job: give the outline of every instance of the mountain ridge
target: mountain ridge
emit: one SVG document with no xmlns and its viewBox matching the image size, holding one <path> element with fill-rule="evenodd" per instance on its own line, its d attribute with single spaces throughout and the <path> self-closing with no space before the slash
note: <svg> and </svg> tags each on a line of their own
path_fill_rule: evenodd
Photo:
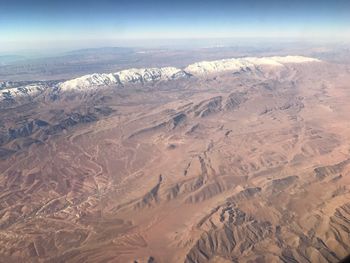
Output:
<svg viewBox="0 0 350 263">
<path fill-rule="evenodd" d="M 122 87 L 126 85 L 154 83 L 160 81 L 168 81 L 188 78 L 192 76 L 200 78 L 211 74 L 223 72 L 239 72 L 243 70 L 257 70 L 264 66 L 275 67 L 282 67 L 286 64 L 299 63 L 322 62 L 315 58 L 300 56 L 274 56 L 270 57 L 252 57 L 236 58 L 208 61 L 204 61 L 193 63 L 182 69 L 174 67 L 148 68 L 134 68 L 122 70 L 114 73 L 95 73 L 56 83 L 53 87 L 49 84 L 45 85 L 38 80 L 38 85 L 34 82 L 29 85 L 20 86 L 16 85 L 12 87 L 5 85 L 0 91 L 0 102 L 14 100 L 28 96 L 39 95 L 47 89 L 51 87 L 55 92 L 84 91 L 93 90 L 100 87 L 116 85 Z"/>
</svg>

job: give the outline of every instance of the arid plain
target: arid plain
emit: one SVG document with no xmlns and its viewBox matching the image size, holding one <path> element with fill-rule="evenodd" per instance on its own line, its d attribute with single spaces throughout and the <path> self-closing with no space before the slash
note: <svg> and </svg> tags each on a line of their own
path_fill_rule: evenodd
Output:
<svg viewBox="0 0 350 263">
<path fill-rule="evenodd" d="M 183 262 L 187 263 L 222 262 L 337 262 L 350 253 L 350 66 L 319 61 L 304 63 L 284 63 L 281 68 L 268 65 L 234 71 L 226 70 L 198 76 L 189 74 L 176 80 L 143 82 L 117 86 L 111 85 L 85 91 L 77 90 L 61 92 L 49 87 L 35 97 L 18 101 L 1 100 L 0 121 L 1 134 L 0 143 L 0 262 Z"/>
</svg>

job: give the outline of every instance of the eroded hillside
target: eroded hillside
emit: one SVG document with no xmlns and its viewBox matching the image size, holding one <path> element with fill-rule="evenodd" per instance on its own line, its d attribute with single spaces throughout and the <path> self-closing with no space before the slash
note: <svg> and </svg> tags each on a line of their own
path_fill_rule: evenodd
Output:
<svg viewBox="0 0 350 263">
<path fill-rule="evenodd" d="M 337 262 L 350 253 L 350 123 L 348 102 L 350 98 L 350 68 L 318 61 L 286 61 L 280 58 L 277 63 L 257 63 L 252 60 L 242 66 L 227 64 L 219 67 L 214 63 L 205 72 L 186 69 L 166 71 L 166 80 L 160 75 L 143 75 L 146 71 L 132 71 L 138 76 L 122 83 L 115 76 L 105 75 L 94 77 L 94 83 L 87 83 L 89 77 L 62 83 L 33 83 L 34 96 L 23 95 L 21 88 L 14 87 L 21 96 L 3 95 L 0 114 L 0 254 L 3 262 L 199 262 Z M 80 83 L 79 90 L 73 88 Z"/>
</svg>

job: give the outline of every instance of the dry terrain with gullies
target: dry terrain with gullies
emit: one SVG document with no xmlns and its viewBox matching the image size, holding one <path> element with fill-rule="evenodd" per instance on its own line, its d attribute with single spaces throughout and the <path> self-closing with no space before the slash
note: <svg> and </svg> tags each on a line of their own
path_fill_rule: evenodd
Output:
<svg viewBox="0 0 350 263">
<path fill-rule="evenodd" d="M 0 89 L 0 262 L 155 262 L 159 263 L 280 262 L 338 262 L 350 252 L 350 67 L 318 60 L 287 57 L 267 58 L 196 63 L 183 69 L 168 68 L 121 71 L 113 74 L 95 74 L 64 82 L 12 83 Z"/>
</svg>

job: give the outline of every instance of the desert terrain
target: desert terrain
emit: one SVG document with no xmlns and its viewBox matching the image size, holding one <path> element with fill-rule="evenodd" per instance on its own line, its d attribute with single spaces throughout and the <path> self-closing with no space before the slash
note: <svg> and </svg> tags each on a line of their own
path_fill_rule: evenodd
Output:
<svg viewBox="0 0 350 263">
<path fill-rule="evenodd" d="M 297 62 L 280 59 L 278 64 L 264 63 L 254 66 L 255 61 L 235 69 L 219 64 L 199 64 L 177 71 L 170 69 L 159 71 L 161 75 L 148 75 L 148 71 L 131 71 L 137 78 L 120 75 L 98 75 L 62 83 L 55 81 L 36 83 L 10 82 L 1 86 L 0 116 L 0 262 L 158 262 L 162 263 L 277 262 L 338 262 L 350 253 L 350 65 L 321 60 Z M 197 70 L 204 65 L 212 70 Z M 162 78 L 168 71 L 172 78 Z"/>
</svg>

